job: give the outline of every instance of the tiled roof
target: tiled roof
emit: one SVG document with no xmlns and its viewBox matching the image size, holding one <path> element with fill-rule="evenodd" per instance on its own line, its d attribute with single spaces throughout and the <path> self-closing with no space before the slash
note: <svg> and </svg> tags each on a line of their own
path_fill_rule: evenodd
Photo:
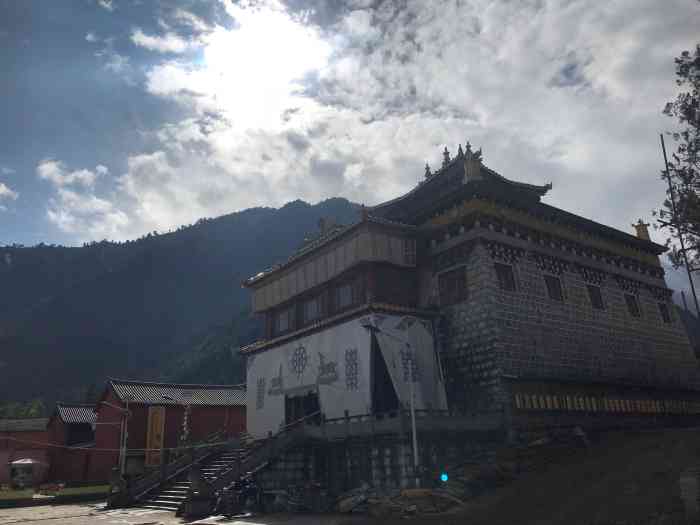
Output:
<svg viewBox="0 0 700 525">
<path fill-rule="evenodd" d="M 71 424 L 86 423 L 91 424 L 96 422 L 95 404 L 77 404 L 57 403 L 56 409 L 59 417 L 65 423 Z"/>
<path fill-rule="evenodd" d="M 0 419 L 0 432 L 44 431 L 45 430 L 48 422 L 48 418 L 28 418 L 26 419 Z"/>
<path fill-rule="evenodd" d="M 219 406 L 228 406 L 245 405 L 246 401 L 245 385 L 218 385 L 184 384 L 161 383 L 112 379 L 110 383 L 114 391 L 121 401 L 127 401 L 131 403 L 169 405 L 187 404 L 192 405 Z"/>
</svg>

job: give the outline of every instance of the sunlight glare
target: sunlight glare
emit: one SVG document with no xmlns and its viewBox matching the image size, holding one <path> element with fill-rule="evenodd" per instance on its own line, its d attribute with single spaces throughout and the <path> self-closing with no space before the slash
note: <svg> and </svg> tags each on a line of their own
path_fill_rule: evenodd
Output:
<svg viewBox="0 0 700 525">
<path fill-rule="evenodd" d="M 199 72 L 205 76 L 200 79 L 206 92 L 216 100 L 216 107 L 225 112 L 234 127 L 240 129 L 280 127 L 281 114 L 287 109 L 305 104 L 294 92 L 299 89 L 298 81 L 307 73 L 324 67 L 331 52 L 330 46 L 322 39 L 317 30 L 292 19 L 287 11 L 278 4 L 269 2 L 255 7 L 228 5 L 228 10 L 239 26 L 231 30 L 219 27 L 208 36 L 204 51 L 204 68 Z"/>
</svg>

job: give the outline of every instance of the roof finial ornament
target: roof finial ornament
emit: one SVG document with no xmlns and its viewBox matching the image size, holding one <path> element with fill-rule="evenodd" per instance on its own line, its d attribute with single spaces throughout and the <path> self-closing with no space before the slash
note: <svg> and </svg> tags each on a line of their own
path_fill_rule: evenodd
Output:
<svg viewBox="0 0 700 525">
<path fill-rule="evenodd" d="M 469 154 L 471 154 L 471 145 L 469 141 L 467 139 L 466 146 L 466 152 Z"/>
<path fill-rule="evenodd" d="M 457 158 L 463 158 L 464 156 L 464 154 L 461 143 L 460 143 L 458 147 Z"/>
<path fill-rule="evenodd" d="M 367 220 L 368 218 L 368 212 L 364 204 L 362 204 L 361 207 L 361 219 L 363 222 Z"/>
<path fill-rule="evenodd" d="M 426 161 L 425 170 L 425 178 L 427 179 L 431 177 L 432 175 L 430 167 L 428 163 Z"/>
<path fill-rule="evenodd" d="M 640 217 L 636 224 L 632 224 L 636 231 L 636 235 L 638 238 L 650 241 L 650 237 L 648 229 L 649 224 L 644 222 Z"/>
<path fill-rule="evenodd" d="M 443 164 L 442 162 L 443 167 L 447 166 L 451 161 L 450 154 L 446 146 L 445 147 L 443 153 Z"/>
</svg>

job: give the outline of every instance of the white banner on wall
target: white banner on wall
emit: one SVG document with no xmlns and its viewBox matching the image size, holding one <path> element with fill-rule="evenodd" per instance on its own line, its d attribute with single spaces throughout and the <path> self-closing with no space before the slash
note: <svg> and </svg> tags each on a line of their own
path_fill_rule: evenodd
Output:
<svg viewBox="0 0 700 525">
<path fill-rule="evenodd" d="M 444 387 L 439 371 L 429 323 L 412 317 L 372 315 L 353 320 L 250 356 L 247 361 L 247 431 L 255 438 L 264 438 L 270 433 L 277 433 L 285 423 L 285 397 L 304 395 L 312 390 L 318 393 L 321 412 L 329 419 L 345 417 L 346 410 L 349 416 L 370 414 L 372 410 L 371 364 L 371 335 L 366 325 L 372 324 L 378 328 L 375 332 L 395 389 L 400 400 L 405 406 L 409 404 L 406 345 L 397 341 L 407 339 L 415 350 L 417 371 L 415 387 L 416 408 L 446 409 Z"/>
</svg>

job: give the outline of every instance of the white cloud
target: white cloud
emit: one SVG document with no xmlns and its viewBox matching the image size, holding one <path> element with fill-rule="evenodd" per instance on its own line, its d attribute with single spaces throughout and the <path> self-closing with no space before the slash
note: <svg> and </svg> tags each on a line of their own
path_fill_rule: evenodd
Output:
<svg viewBox="0 0 700 525">
<path fill-rule="evenodd" d="M 184 53 L 193 47 L 196 43 L 187 41 L 176 34 L 171 32 L 161 36 L 146 35 L 139 27 L 132 31 L 131 37 L 131 41 L 138 46 L 154 51 L 162 53 Z"/>
<path fill-rule="evenodd" d="M 118 239 L 256 205 L 278 205 L 296 198 L 314 201 L 336 195 L 371 204 L 405 193 L 421 179 L 425 160 L 437 168 L 444 144 L 454 153 L 459 142 L 483 146 L 485 163 L 510 178 L 536 183 L 554 182 L 549 203 L 627 231 L 637 217 L 649 218 L 649 212 L 664 198 L 657 133 L 674 125 L 660 110 L 675 94 L 673 57 L 696 43 L 700 9 L 681 0 L 659 4 L 651 0 L 629 0 L 602 5 L 594 1 L 505 3 L 480 0 L 436 3 L 411 0 L 398 3 L 384 2 L 374 9 L 364 0 L 331 27 L 315 28 L 288 14 L 277 2 L 222 3 L 236 22 L 235 28 L 202 28 L 203 63 L 189 63 L 180 58 L 161 61 L 146 72 L 146 89 L 152 94 L 179 102 L 190 116 L 165 125 L 150 137 L 160 145 L 157 152 L 132 156 L 113 193 L 101 196 L 129 219 L 123 222 L 110 220 Z"/>
<path fill-rule="evenodd" d="M 36 171 L 39 178 L 51 182 L 54 186 L 58 188 L 71 185 L 75 186 L 92 187 L 98 177 L 108 173 L 108 169 L 104 166 L 98 165 L 94 171 L 83 169 L 72 171 L 67 170 L 65 166 L 62 162 L 51 159 L 45 159 L 38 164 Z"/>
<path fill-rule="evenodd" d="M 19 193 L 11 189 L 6 185 L 0 181 L 0 201 L 5 200 L 15 200 L 19 197 Z"/>
<path fill-rule="evenodd" d="M 2 173 L 4 175 L 8 175 L 12 174 L 16 172 L 14 169 L 9 167 L 4 166 L 0 168 L 0 173 Z"/>
<path fill-rule="evenodd" d="M 126 214 L 116 208 L 112 202 L 98 197 L 91 193 L 81 193 L 65 188 L 59 188 L 55 197 L 50 199 L 47 211 L 47 216 L 50 221 L 61 230 L 66 233 L 74 234 L 82 238 L 98 239 L 119 237 L 121 232 L 129 225 L 129 219 Z"/>
<path fill-rule="evenodd" d="M 98 0 L 98 5 L 106 10 L 110 12 L 112 12 L 116 9 L 116 5 L 114 4 L 113 0 Z"/>
<path fill-rule="evenodd" d="M 89 42 L 94 43 L 99 41 L 99 39 L 94 32 L 88 32 L 85 37 L 85 40 Z"/>
<path fill-rule="evenodd" d="M 114 37 L 104 38 L 102 48 L 94 52 L 95 56 L 102 59 L 102 66 L 104 70 L 116 75 L 129 85 L 136 85 L 136 72 L 130 61 L 129 57 L 118 53 L 114 48 Z"/>
<path fill-rule="evenodd" d="M 194 30 L 201 33 L 208 32 L 212 29 L 204 20 L 190 12 L 177 7 L 171 16 L 179 22 L 190 27 Z"/>
</svg>

